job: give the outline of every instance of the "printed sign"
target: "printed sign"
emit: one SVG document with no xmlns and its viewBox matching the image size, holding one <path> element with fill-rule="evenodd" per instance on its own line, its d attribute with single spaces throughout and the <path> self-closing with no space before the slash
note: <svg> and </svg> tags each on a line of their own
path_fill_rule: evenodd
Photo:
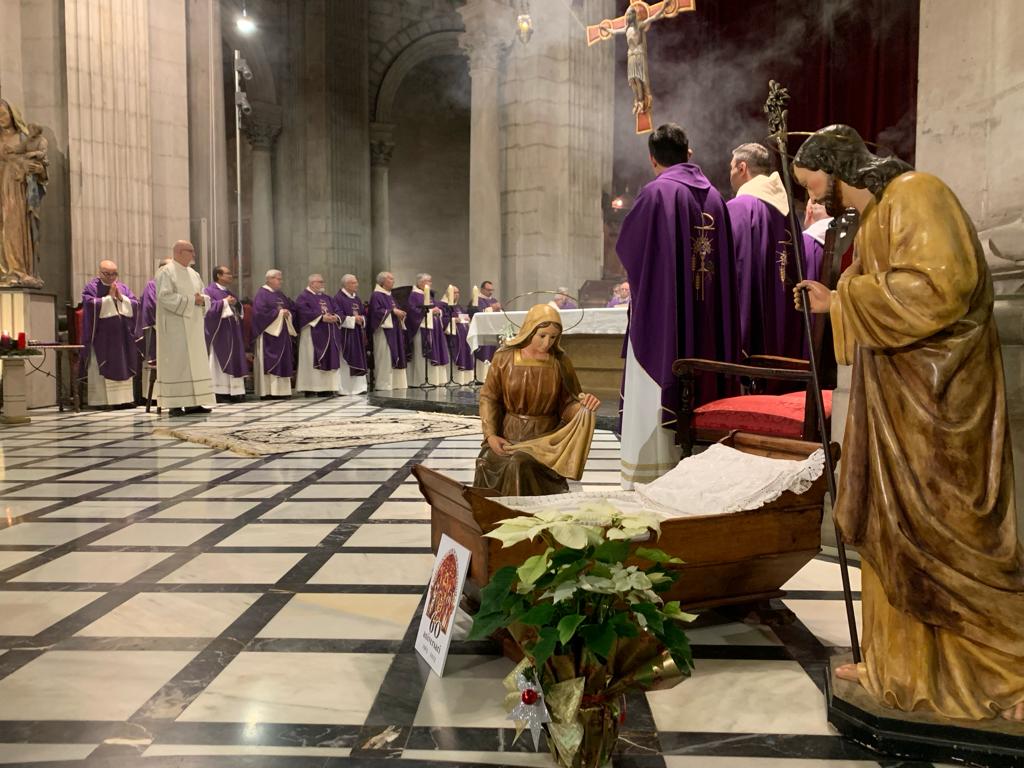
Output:
<svg viewBox="0 0 1024 768">
<path fill-rule="evenodd" d="M 450 645 L 455 613 L 461 597 L 470 561 L 470 551 L 446 535 L 442 535 L 429 584 L 428 594 L 415 645 L 416 650 L 428 663 L 438 676 L 442 676 Z"/>
</svg>

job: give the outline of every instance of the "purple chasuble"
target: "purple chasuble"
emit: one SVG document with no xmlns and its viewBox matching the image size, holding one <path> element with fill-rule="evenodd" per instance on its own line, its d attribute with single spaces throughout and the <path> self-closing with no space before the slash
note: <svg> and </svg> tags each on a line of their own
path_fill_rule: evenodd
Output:
<svg viewBox="0 0 1024 768">
<path fill-rule="evenodd" d="M 274 291 L 264 286 L 255 293 L 253 300 L 253 334 L 255 338 L 263 337 L 263 373 L 283 377 L 291 377 L 294 373 L 294 347 L 292 337 L 285 326 L 277 337 L 264 333 L 277 318 L 281 309 L 289 309 L 294 317 L 295 309 L 291 300 L 280 291 Z"/>
<path fill-rule="evenodd" d="M 444 366 L 449 364 L 449 356 L 444 331 L 443 313 L 434 317 L 432 330 L 426 327 L 426 316 L 437 303 L 425 304 L 426 294 L 413 289 L 409 296 L 409 311 L 406 320 L 407 349 L 410 355 L 413 348 L 413 340 L 416 333 L 420 333 L 424 358 L 435 366 Z"/>
<path fill-rule="evenodd" d="M 618 296 L 615 296 L 606 303 L 606 308 L 614 308 L 624 304 L 628 303 L 628 300 L 625 300 Z"/>
<path fill-rule="evenodd" d="M 476 359 L 483 362 L 490 362 L 497 350 L 497 346 L 485 345 L 480 345 L 475 352 Z M 497 303 L 496 299 L 487 297 L 480 295 L 478 299 L 477 307 L 478 311 L 483 311 Z"/>
<path fill-rule="evenodd" d="M 391 365 L 393 369 L 406 369 L 407 363 L 405 340 L 401 322 L 392 312 L 396 307 L 395 301 L 391 294 L 378 290 L 373 291 L 369 304 L 368 333 L 372 336 L 378 327 L 382 325 L 388 316 L 392 317 L 392 327 L 382 329 L 386 337 L 391 355 Z"/>
<path fill-rule="evenodd" d="M 457 322 L 459 315 L 467 314 L 460 305 L 449 305 L 441 300 L 440 305 L 446 331 L 454 330 L 454 334 L 448 334 L 450 354 L 454 357 L 456 369 L 463 371 L 474 371 L 474 360 L 468 344 L 469 323 L 461 323 Z"/>
<path fill-rule="evenodd" d="M 350 376 L 358 376 L 365 375 L 368 367 L 367 356 L 367 343 L 365 325 L 361 326 L 357 324 L 353 329 L 341 327 L 341 343 L 342 357 L 349 367 Z M 365 316 L 365 310 L 361 299 L 357 296 L 348 296 L 343 289 L 338 291 L 333 300 L 338 314 L 344 318 L 356 316 Z"/>
<path fill-rule="evenodd" d="M 97 276 L 85 285 L 82 294 L 83 320 L 83 343 L 85 348 L 80 359 L 79 376 L 83 377 L 87 375 L 90 355 L 95 355 L 99 372 L 104 378 L 115 381 L 124 381 L 133 378 L 139 367 L 140 354 L 135 342 L 136 318 L 140 311 L 139 301 L 124 283 L 116 282 L 121 295 L 131 303 L 132 317 L 118 315 L 101 319 L 100 314 L 103 298 L 109 294 L 109 288 Z"/>
<path fill-rule="evenodd" d="M 680 402 L 679 384 L 671 369 L 674 361 L 680 358 L 701 358 L 734 363 L 738 354 L 738 321 L 733 297 L 734 285 L 729 218 L 723 198 L 695 164 L 685 163 L 670 167 L 641 190 L 624 222 L 616 247 L 631 287 L 631 305 L 627 336 L 637 362 L 662 390 L 662 426 L 673 427 Z M 696 379 L 695 405 L 699 406 L 736 391 L 736 386 L 713 374 L 702 374 Z"/>
<path fill-rule="evenodd" d="M 150 279 L 147 283 L 143 292 L 140 303 L 140 310 L 138 314 L 135 329 L 135 337 L 140 356 L 144 357 L 146 353 L 146 329 L 149 328 L 152 339 L 147 362 L 155 364 L 156 360 L 156 351 L 157 341 L 155 328 L 156 320 L 156 284 L 155 279 Z"/>
<path fill-rule="evenodd" d="M 333 371 L 340 369 L 341 353 L 341 337 L 339 325 L 328 322 L 323 319 L 310 329 L 311 338 L 313 343 L 313 365 L 315 369 L 323 371 Z M 314 293 L 307 288 L 294 301 L 297 318 L 296 330 L 301 334 L 302 330 L 317 318 L 330 314 L 337 314 L 333 300 L 327 293 Z"/>
<path fill-rule="evenodd" d="M 204 319 L 206 340 L 208 349 L 213 351 L 217 362 L 225 374 L 234 377 L 243 377 L 250 371 L 245 355 L 245 346 L 243 338 L 241 318 L 241 305 L 234 293 L 214 282 L 205 287 L 204 291 L 211 299 L 210 307 Z M 227 297 L 234 297 L 236 302 L 231 308 L 231 313 L 228 317 L 223 315 Z"/>
</svg>

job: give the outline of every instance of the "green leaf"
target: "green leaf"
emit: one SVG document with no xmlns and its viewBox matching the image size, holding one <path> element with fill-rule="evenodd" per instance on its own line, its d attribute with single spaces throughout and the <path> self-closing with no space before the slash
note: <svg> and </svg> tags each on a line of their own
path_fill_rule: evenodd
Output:
<svg viewBox="0 0 1024 768">
<path fill-rule="evenodd" d="M 585 617 L 579 614 L 572 614 L 562 618 L 557 625 L 558 637 L 559 641 L 563 646 L 568 644 L 572 638 L 580 624 L 585 620 Z"/>
<path fill-rule="evenodd" d="M 662 550 L 655 548 L 637 547 L 634 553 L 635 556 L 654 563 L 666 563 L 681 564 L 685 562 L 678 558 L 669 555 Z"/>
<path fill-rule="evenodd" d="M 558 567 L 569 564 L 572 564 L 589 559 L 585 549 L 576 549 L 564 547 L 560 547 L 555 553 L 552 558 L 552 565 Z"/>
<path fill-rule="evenodd" d="M 596 548 L 593 554 L 593 558 L 604 563 L 620 563 L 628 558 L 629 550 L 629 544 L 626 542 L 614 541 L 606 541 Z"/>
<path fill-rule="evenodd" d="M 644 617 L 650 630 L 659 636 L 664 632 L 664 620 L 660 611 L 657 606 L 647 603 L 638 603 L 631 606 L 631 610 L 635 613 Z"/>
<path fill-rule="evenodd" d="M 558 630 L 554 627 L 544 627 L 540 632 L 540 638 L 536 644 L 532 647 L 532 654 L 535 666 L 539 669 L 546 662 L 553 652 L 558 638 Z"/>
<path fill-rule="evenodd" d="M 553 548 L 547 548 L 544 553 L 530 557 L 517 569 L 516 573 L 520 582 L 520 587 L 525 584 L 532 585 L 542 576 L 547 569 L 550 561 L 550 556 L 553 551 Z"/>
<path fill-rule="evenodd" d="M 486 614 L 478 613 L 474 618 L 472 627 L 467 637 L 468 640 L 481 640 L 489 637 L 498 630 L 506 626 L 509 622 L 509 618 L 507 614 L 502 612 Z"/>
<path fill-rule="evenodd" d="M 661 610 L 664 615 L 668 618 L 683 622 L 689 622 L 695 620 L 697 615 L 684 612 L 681 610 L 679 601 L 673 601 L 665 604 Z"/>
<path fill-rule="evenodd" d="M 554 539 L 563 546 L 575 549 L 582 549 L 586 547 L 588 543 L 588 538 L 586 529 L 577 523 L 567 522 L 552 523 L 549 530 Z"/>
<path fill-rule="evenodd" d="M 568 599 L 579 589 L 579 582 L 574 579 L 572 580 L 563 582 L 557 585 L 551 595 L 554 604 L 556 604 Z"/>
<path fill-rule="evenodd" d="M 587 648 L 606 661 L 611 653 L 616 637 L 616 633 L 613 627 L 607 622 L 599 625 L 591 624 L 581 626 L 578 631 L 583 638 Z"/>
<path fill-rule="evenodd" d="M 626 638 L 630 638 L 638 636 L 639 630 L 635 621 L 628 612 L 617 612 L 609 623 L 613 628 L 617 636 Z"/>
<path fill-rule="evenodd" d="M 481 604 L 478 613 L 485 615 L 501 611 L 503 603 L 509 595 L 511 587 L 516 578 L 516 568 L 512 566 L 507 566 L 495 572 L 488 584 L 481 591 Z"/>
<path fill-rule="evenodd" d="M 550 603 L 540 603 L 532 607 L 523 614 L 518 617 L 518 621 L 524 625 L 535 626 L 543 626 L 551 621 L 555 613 L 556 607 Z"/>
</svg>

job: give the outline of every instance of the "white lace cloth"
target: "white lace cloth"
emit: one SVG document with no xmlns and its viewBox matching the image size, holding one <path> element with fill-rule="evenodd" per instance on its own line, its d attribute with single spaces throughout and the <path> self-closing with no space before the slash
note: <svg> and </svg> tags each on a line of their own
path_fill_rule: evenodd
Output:
<svg viewBox="0 0 1024 768">
<path fill-rule="evenodd" d="M 585 502 L 603 501 L 625 512 L 646 511 L 656 513 L 664 519 L 723 514 L 756 509 L 777 499 L 785 492 L 803 493 L 821 476 L 824 469 L 824 454 L 820 448 L 803 461 L 766 458 L 745 453 L 716 443 L 700 454 L 684 459 L 672 470 L 651 484 L 637 484 L 635 491 L 599 492 L 582 492 L 532 497 L 501 497 L 493 500 L 508 507 L 526 512 L 534 512 L 544 509 L 575 511 Z"/>
</svg>

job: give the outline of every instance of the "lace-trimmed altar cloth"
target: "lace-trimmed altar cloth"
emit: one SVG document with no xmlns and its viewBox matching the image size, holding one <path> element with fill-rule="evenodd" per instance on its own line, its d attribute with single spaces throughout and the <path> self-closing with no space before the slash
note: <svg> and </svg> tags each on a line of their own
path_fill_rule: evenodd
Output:
<svg viewBox="0 0 1024 768">
<path fill-rule="evenodd" d="M 779 498 L 786 490 L 798 494 L 805 493 L 824 471 L 824 454 L 820 448 L 803 461 L 767 458 L 746 453 L 716 443 L 700 454 L 683 459 L 674 469 L 650 484 L 638 484 L 635 491 L 595 492 L 581 492 L 532 497 L 500 497 L 492 500 L 510 508 L 532 513 L 542 510 L 576 511 L 583 503 L 604 501 L 624 512 L 648 511 L 656 513 L 664 519 L 726 514 L 756 509 Z"/>
</svg>

